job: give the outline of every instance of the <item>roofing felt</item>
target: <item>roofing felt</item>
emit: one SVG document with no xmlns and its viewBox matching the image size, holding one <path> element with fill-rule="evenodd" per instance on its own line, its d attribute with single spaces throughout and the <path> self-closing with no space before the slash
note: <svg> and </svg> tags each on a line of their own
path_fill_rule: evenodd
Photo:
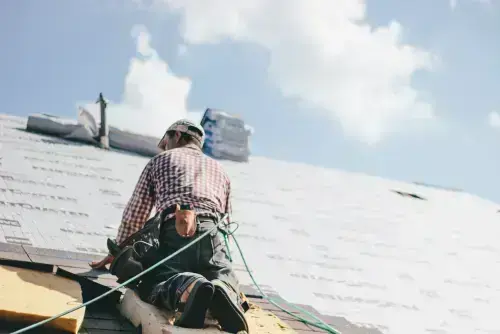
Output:
<svg viewBox="0 0 500 334">
<path fill-rule="evenodd" d="M 302 164 L 295 164 L 252 156 L 249 164 L 222 162 L 233 181 L 234 219 L 241 223 L 236 235 L 257 280 L 269 291 L 274 291 L 294 303 L 314 306 L 321 313 L 345 318 L 350 321 L 341 326 L 342 318 L 335 318 L 339 327 L 355 329 L 354 324 L 386 333 L 493 333 L 500 328 L 492 312 L 500 302 L 500 272 L 499 247 L 496 240 L 498 220 L 497 205 L 465 192 L 446 190 Z M 100 258 L 107 253 L 105 239 L 115 237 L 123 208 L 147 159 L 137 155 L 114 151 L 104 151 L 98 148 L 23 131 L 26 118 L 3 115 L 0 119 L 0 252 L 16 253 L 18 258 L 61 265 L 74 271 L 83 270 L 90 258 Z M 243 285 L 252 284 L 233 245 L 235 268 Z M 96 279 L 112 285 L 113 278 L 100 276 Z"/>
</svg>

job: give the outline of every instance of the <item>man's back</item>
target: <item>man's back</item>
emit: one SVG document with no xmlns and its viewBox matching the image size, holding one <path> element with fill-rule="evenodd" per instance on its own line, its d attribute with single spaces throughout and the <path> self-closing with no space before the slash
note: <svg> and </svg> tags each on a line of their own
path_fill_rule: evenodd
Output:
<svg viewBox="0 0 500 334">
<path fill-rule="evenodd" d="M 221 213 L 231 214 L 230 189 L 230 180 L 219 162 L 207 156 L 199 149 L 193 147 L 185 146 L 163 152 L 151 159 L 144 169 L 130 199 L 125 208 L 116 241 L 119 244 L 142 227 L 149 216 L 153 207 L 159 212 L 175 204 L 190 204 L 196 211 L 198 215 L 219 218 Z M 228 221 L 232 218 L 228 216 Z"/>
<path fill-rule="evenodd" d="M 187 147 L 182 147 L 162 152 L 151 160 L 151 179 L 155 196 L 156 207 L 158 211 L 162 210 L 174 204 L 191 204 L 196 210 L 198 214 L 203 213 L 215 214 L 228 212 L 229 206 L 230 180 L 226 173 L 219 162 L 203 154 L 200 150 Z"/>
</svg>

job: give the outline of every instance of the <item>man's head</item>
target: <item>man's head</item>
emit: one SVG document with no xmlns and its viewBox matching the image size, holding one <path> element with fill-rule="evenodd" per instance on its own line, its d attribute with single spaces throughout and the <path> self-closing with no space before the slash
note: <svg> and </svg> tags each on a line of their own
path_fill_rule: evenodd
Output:
<svg viewBox="0 0 500 334">
<path fill-rule="evenodd" d="M 205 134 L 203 128 L 199 125 L 186 119 L 181 119 L 181 120 L 174 122 L 167 130 L 165 134 L 159 143 L 158 147 L 163 150 L 168 150 L 192 144 L 200 148 L 202 147 Z"/>
</svg>

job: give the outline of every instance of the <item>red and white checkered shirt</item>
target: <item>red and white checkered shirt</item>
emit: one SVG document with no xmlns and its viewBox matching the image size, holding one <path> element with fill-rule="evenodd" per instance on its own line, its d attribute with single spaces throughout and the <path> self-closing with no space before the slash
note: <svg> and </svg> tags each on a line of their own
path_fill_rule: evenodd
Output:
<svg viewBox="0 0 500 334">
<path fill-rule="evenodd" d="M 132 195 L 124 210 L 122 221 L 116 240 L 118 245 L 132 234 L 141 229 L 150 216 L 153 207 L 159 212 L 174 204 L 191 204 L 197 213 L 218 218 L 224 213 L 231 214 L 230 188 L 230 179 L 219 162 L 207 156 L 198 148 L 190 146 L 186 146 L 163 152 L 151 159 L 144 169 Z M 227 221 L 231 221 L 229 216 Z"/>
</svg>

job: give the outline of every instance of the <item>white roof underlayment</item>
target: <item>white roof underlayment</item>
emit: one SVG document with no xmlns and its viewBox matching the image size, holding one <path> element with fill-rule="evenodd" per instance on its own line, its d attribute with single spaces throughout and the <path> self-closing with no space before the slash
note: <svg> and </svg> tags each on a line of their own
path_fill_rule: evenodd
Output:
<svg viewBox="0 0 500 334">
<path fill-rule="evenodd" d="M 259 157 L 251 157 L 248 164 L 222 161 L 232 179 L 234 219 L 241 223 L 236 235 L 258 282 L 295 303 L 312 305 L 322 313 L 346 317 L 350 322 L 375 326 L 385 333 L 500 333 L 500 324 L 495 316 L 500 304 L 499 208 L 497 204 L 464 192 L 445 190 L 330 169 L 285 162 Z M 92 146 L 25 132 L 26 119 L 7 115 L 0 115 L 0 242 L 31 245 L 35 247 L 106 255 L 106 238 L 115 237 L 124 205 L 148 159 L 137 155 L 103 150 Z M 232 249 L 241 283 L 251 284 L 233 244 Z M 424 199 L 400 195 L 394 191 L 411 193 Z"/>
</svg>

